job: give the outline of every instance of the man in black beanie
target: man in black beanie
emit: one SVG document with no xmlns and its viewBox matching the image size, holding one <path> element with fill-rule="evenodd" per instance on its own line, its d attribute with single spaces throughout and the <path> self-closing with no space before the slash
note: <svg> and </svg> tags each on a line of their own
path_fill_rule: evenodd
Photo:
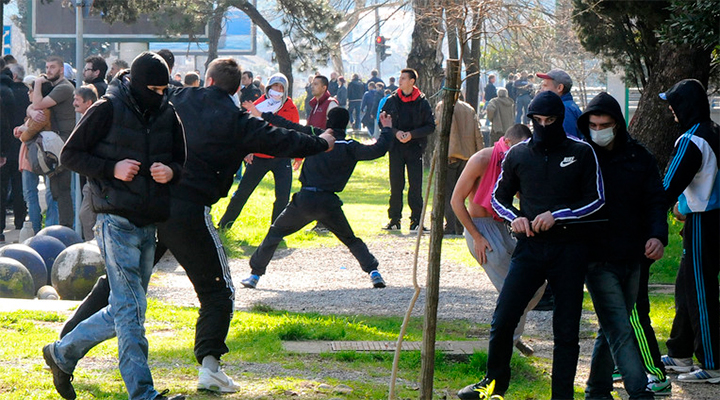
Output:
<svg viewBox="0 0 720 400">
<path fill-rule="evenodd" d="M 506 279 L 498 299 L 491 326 L 486 378 L 477 383 L 464 388 L 457 394 L 460 399 L 479 399 L 479 390 L 495 382 L 495 393 L 503 395 L 508 388 L 511 374 L 510 366 L 513 344 L 513 333 L 528 303 L 538 288 L 547 280 L 555 296 L 553 319 L 554 345 L 552 379 L 552 399 L 572 399 L 574 380 L 579 352 L 579 323 L 582 309 L 583 287 L 587 265 L 587 224 L 576 223 L 604 206 L 603 182 L 593 149 L 588 143 L 566 137 L 563 125 L 565 107 L 557 94 L 547 91 L 537 95 L 529 105 L 527 116 L 532 119 L 534 130 L 531 139 L 515 145 L 507 152 L 493 196 L 492 205 L 497 214 L 509 222 L 517 240 Z M 520 209 L 513 206 L 513 199 L 518 192 L 520 199 Z"/>
<path fill-rule="evenodd" d="M 165 221 L 170 214 L 170 185 L 178 181 L 186 156 L 184 131 L 173 107 L 167 100 L 168 69 L 163 59 L 154 53 L 144 52 L 133 61 L 130 71 L 121 72 L 111 83 L 106 96 L 88 109 L 66 143 L 61 154 L 62 165 L 88 177 L 94 210 L 97 214 L 96 237 L 105 261 L 111 292 L 108 305 L 85 320 L 59 341 L 46 345 L 43 349 L 44 359 L 51 369 L 56 390 L 64 399 L 74 399 L 76 395 L 71 382 L 77 362 L 94 346 L 114 336 L 118 336 L 119 368 L 131 400 L 167 400 L 166 395 L 155 390 L 148 362 L 148 343 L 144 333 L 147 288 L 152 270 L 157 222 Z M 185 399 L 182 394 L 169 399 Z"/>
<path fill-rule="evenodd" d="M 385 288 L 385 283 L 377 268 L 379 264 L 377 260 L 369 251 L 365 243 L 354 234 L 341 207 L 343 203 L 336 193 L 342 192 L 349 179 L 358 161 L 375 159 L 381 157 L 387 152 L 392 136 L 392 121 L 389 115 L 382 113 L 380 121 L 382 128 L 381 134 L 376 143 L 366 146 L 344 136 L 349 119 L 348 109 L 337 107 L 330 110 L 327 115 L 327 128 L 332 129 L 336 141 L 333 150 L 308 157 L 304 162 L 299 179 L 302 185 L 301 190 L 293 195 L 292 200 L 272 224 L 265 238 L 250 258 L 251 275 L 240 282 L 246 287 L 255 288 L 260 278 L 264 273 L 278 245 L 284 237 L 296 232 L 312 221 L 320 222 L 341 241 L 347 246 L 360 265 L 363 271 L 369 274 L 371 282 L 375 288 Z M 322 134 L 322 129 L 311 126 L 304 126 L 289 121 L 276 114 L 270 112 L 260 113 L 251 102 L 246 102 L 242 105 L 256 117 L 260 117 L 275 126 L 292 129 L 309 134 Z"/>
</svg>

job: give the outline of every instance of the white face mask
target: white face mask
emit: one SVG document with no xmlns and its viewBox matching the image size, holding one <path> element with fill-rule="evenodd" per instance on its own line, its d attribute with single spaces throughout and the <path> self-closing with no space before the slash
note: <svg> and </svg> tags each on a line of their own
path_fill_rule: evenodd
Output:
<svg viewBox="0 0 720 400">
<path fill-rule="evenodd" d="M 615 136 L 614 127 L 604 129 L 600 130 L 594 130 L 590 129 L 591 140 L 600 146 L 605 147 L 610 144 L 613 140 Z"/>
<path fill-rule="evenodd" d="M 280 92 L 273 89 L 269 89 L 268 93 L 268 97 L 276 101 L 280 101 L 282 98 L 284 94 L 284 92 Z"/>
</svg>

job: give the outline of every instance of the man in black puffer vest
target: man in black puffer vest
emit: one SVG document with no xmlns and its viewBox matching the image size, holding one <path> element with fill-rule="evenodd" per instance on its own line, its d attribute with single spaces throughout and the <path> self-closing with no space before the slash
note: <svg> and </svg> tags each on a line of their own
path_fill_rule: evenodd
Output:
<svg viewBox="0 0 720 400">
<path fill-rule="evenodd" d="M 233 181 L 233 175 L 246 155 L 252 151 L 283 157 L 304 157 L 327 150 L 335 140 L 330 132 L 312 136 L 273 127 L 241 110 L 232 102 L 231 95 L 236 92 L 240 82 L 241 68 L 232 58 L 215 59 L 207 68 L 205 88 L 170 89 L 170 98 L 187 131 L 187 159 L 181 181 L 171 187 L 170 218 L 157 224 L 158 241 L 155 257 L 157 263 L 168 248 L 186 272 L 197 294 L 200 306 L 196 329 L 194 354 L 197 360 L 202 366 L 199 371 L 198 389 L 224 393 L 236 392 L 240 387 L 220 369 L 220 357 L 229 351 L 225 341 L 233 315 L 234 289 L 227 258 L 219 236 L 212 222 L 209 208 L 229 191 Z M 104 277 L 99 279 L 95 286 L 62 329 L 61 338 L 73 331 L 78 324 L 106 305 L 110 289 Z"/>
<path fill-rule="evenodd" d="M 111 292 L 108 305 L 85 320 L 59 341 L 46 345 L 43 349 L 43 355 L 53 374 L 53 383 L 62 398 L 72 399 L 76 397 L 71 381 L 73 372 L 80 358 L 98 344 L 118 335 L 119 368 L 131 400 L 167 400 L 166 396 L 155 390 L 148 362 L 148 344 L 143 327 L 147 305 L 146 292 L 152 270 L 155 247 L 156 224 L 170 216 L 170 184 L 179 181 L 186 154 L 183 128 L 167 97 L 168 69 L 164 60 L 155 53 L 144 52 L 134 60 L 129 73 L 121 73 L 110 85 L 107 96 L 93 105 L 85 114 L 64 146 L 61 159 L 64 166 L 89 178 L 93 208 L 97 212 L 96 237 L 105 261 Z M 170 399 L 185 399 L 181 394 Z"/>
</svg>

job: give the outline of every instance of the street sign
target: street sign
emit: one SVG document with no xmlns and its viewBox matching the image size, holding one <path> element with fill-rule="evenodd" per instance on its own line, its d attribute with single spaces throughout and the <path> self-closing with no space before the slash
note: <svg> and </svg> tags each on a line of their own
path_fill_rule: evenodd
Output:
<svg viewBox="0 0 720 400">
<path fill-rule="evenodd" d="M 11 26 L 9 25 L 4 25 L 3 28 L 3 42 L 2 55 L 9 54 L 11 53 Z"/>
</svg>

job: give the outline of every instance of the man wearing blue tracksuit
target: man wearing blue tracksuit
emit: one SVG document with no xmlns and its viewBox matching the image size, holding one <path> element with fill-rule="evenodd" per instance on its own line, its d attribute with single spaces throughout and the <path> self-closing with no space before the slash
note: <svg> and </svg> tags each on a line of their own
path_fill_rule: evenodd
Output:
<svg viewBox="0 0 720 400">
<path fill-rule="evenodd" d="M 702 84 L 695 79 L 684 79 L 659 96 L 667 101 L 683 133 L 676 141 L 672 159 L 664 179 L 664 184 L 668 208 L 676 203 L 673 211 L 681 219 L 685 219 L 682 256 L 675 287 L 676 314 L 667 344 L 668 354 L 661 359 L 668 370 L 685 373 L 679 374 L 678 381 L 720 383 L 720 307 L 718 281 L 720 269 L 720 175 L 718 171 L 720 164 L 720 127 L 711 120 L 707 94 Z M 701 365 L 697 370 L 693 363 L 693 353 Z"/>
</svg>

